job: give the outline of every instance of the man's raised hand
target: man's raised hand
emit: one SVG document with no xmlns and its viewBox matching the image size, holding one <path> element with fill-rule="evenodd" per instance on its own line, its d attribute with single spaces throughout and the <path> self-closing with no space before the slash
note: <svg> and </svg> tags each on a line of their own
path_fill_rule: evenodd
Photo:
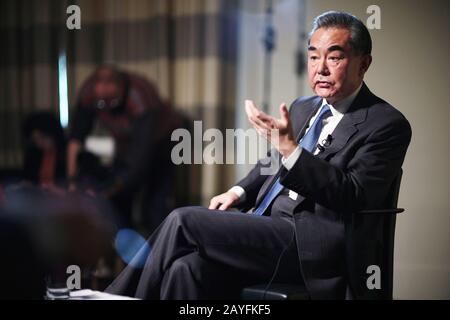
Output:
<svg viewBox="0 0 450 320">
<path fill-rule="evenodd" d="M 245 108 L 249 121 L 258 133 L 264 137 L 286 158 L 293 152 L 298 145 L 295 139 L 289 114 L 286 103 L 282 103 L 279 108 L 280 112 L 280 120 L 268 115 L 259 109 L 252 100 L 245 100 Z"/>
</svg>

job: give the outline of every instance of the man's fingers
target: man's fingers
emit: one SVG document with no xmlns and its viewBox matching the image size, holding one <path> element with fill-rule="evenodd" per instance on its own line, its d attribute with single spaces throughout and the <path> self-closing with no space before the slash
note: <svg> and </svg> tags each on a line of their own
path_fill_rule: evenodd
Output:
<svg viewBox="0 0 450 320">
<path fill-rule="evenodd" d="M 251 100 L 248 100 L 246 101 L 249 109 L 253 116 L 254 116 L 262 120 L 270 120 L 271 118 L 271 117 L 257 107 L 255 103 Z"/>
<path fill-rule="evenodd" d="M 258 115 L 257 114 L 258 108 L 257 110 L 256 106 L 252 100 L 246 100 L 245 103 L 245 108 L 246 112 L 249 117 L 254 116 Z"/>
<path fill-rule="evenodd" d="M 280 110 L 281 119 L 286 122 L 289 122 L 289 114 L 288 109 L 286 103 L 282 103 L 279 108 Z"/>
<path fill-rule="evenodd" d="M 246 103 L 246 112 L 249 120 L 252 125 L 260 127 L 261 129 L 270 130 L 274 128 L 274 122 L 272 118 L 260 112 L 255 108 L 253 103 L 249 100 L 247 100 Z"/>
<path fill-rule="evenodd" d="M 226 210 L 231 206 L 234 201 L 233 199 L 225 196 L 225 194 L 223 194 L 212 198 L 209 205 L 208 209 L 213 210 Z"/>
<path fill-rule="evenodd" d="M 226 210 L 230 208 L 234 201 L 233 199 L 229 198 L 219 207 L 219 210 Z"/>
<path fill-rule="evenodd" d="M 256 119 L 259 113 L 259 111 L 256 107 L 253 101 L 249 100 L 246 100 L 245 103 L 245 107 L 247 115 L 249 119 Z"/>
<path fill-rule="evenodd" d="M 270 130 L 274 129 L 273 125 L 267 124 L 269 123 L 264 122 L 257 118 L 250 118 L 249 120 L 253 121 L 253 123 L 259 127 L 261 129 L 266 130 Z"/>
<path fill-rule="evenodd" d="M 272 123 L 273 125 L 273 119 L 274 121 L 273 117 L 272 117 L 268 115 L 262 111 L 261 111 L 257 114 L 256 118 L 260 120 L 267 123 Z"/>
<path fill-rule="evenodd" d="M 272 121 L 272 117 L 271 117 L 262 111 L 258 109 L 254 102 L 251 100 L 246 100 L 245 103 L 246 112 L 248 116 L 254 118 L 254 119 L 258 119 L 265 122 L 270 122 Z"/>
<path fill-rule="evenodd" d="M 210 204 L 208 208 L 208 209 L 213 210 L 215 210 L 219 204 L 219 203 L 216 199 L 216 197 L 215 197 L 211 199 Z"/>
<path fill-rule="evenodd" d="M 252 118 L 247 119 L 249 120 L 249 121 L 252 125 L 258 132 L 263 131 L 270 131 L 271 129 L 270 127 Z"/>
<path fill-rule="evenodd" d="M 249 112 L 257 114 L 259 110 L 254 101 L 252 100 L 245 100 L 245 108 L 250 111 Z"/>
<path fill-rule="evenodd" d="M 272 117 L 257 109 L 257 108 L 253 101 L 247 99 L 245 104 L 247 116 L 249 121 L 258 133 L 264 137 L 272 143 L 272 136 L 276 137 L 276 133 L 274 133 L 274 130 L 278 130 L 286 128 L 289 124 L 289 114 L 288 109 L 286 103 L 282 103 L 279 108 L 280 110 L 281 119 L 276 119 Z"/>
<path fill-rule="evenodd" d="M 226 202 L 222 204 L 218 209 L 219 210 L 223 211 L 228 209 L 229 206 Z"/>
</svg>

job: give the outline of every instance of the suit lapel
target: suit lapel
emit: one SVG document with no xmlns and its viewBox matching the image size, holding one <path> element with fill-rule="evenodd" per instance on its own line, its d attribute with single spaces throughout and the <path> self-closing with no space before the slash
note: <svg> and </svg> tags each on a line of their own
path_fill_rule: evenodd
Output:
<svg viewBox="0 0 450 320">
<path fill-rule="evenodd" d="M 362 88 L 344 116 L 341 120 L 338 125 L 333 132 L 332 136 L 333 138 L 331 143 L 329 147 L 325 148 L 325 150 L 317 155 L 318 158 L 324 159 L 331 155 L 336 153 L 340 151 L 347 143 L 352 136 L 358 131 L 357 125 L 365 121 L 367 116 L 367 96 L 370 92 L 367 87 L 363 84 Z"/>
<path fill-rule="evenodd" d="M 348 141 L 358 130 L 356 126 L 359 122 L 350 114 L 345 114 L 334 131 L 332 135 L 332 141 L 329 147 L 325 148 L 325 150 L 317 155 L 318 157 L 323 159 L 329 156 L 338 152 L 346 145 Z M 366 110 L 359 110 L 358 113 L 359 113 Z"/>
</svg>

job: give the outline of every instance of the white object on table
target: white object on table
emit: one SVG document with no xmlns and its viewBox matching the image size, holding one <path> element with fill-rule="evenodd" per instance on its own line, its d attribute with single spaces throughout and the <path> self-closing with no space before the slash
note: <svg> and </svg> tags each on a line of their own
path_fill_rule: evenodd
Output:
<svg viewBox="0 0 450 320">
<path fill-rule="evenodd" d="M 139 300 L 139 299 L 126 296 L 123 296 L 106 293 L 104 292 L 87 289 L 81 289 L 83 290 L 79 290 L 71 291 L 69 300 Z"/>
</svg>

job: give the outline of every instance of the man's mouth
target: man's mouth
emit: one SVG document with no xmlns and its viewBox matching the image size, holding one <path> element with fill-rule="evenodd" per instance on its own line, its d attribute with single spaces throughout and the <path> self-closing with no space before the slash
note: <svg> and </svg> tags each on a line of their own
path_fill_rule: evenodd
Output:
<svg viewBox="0 0 450 320">
<path fill-rule="evenodd" d="M 318 86 L 320 88 L 328 88 L 332 86 L 332 83 L 327 81 L 316 81 L 316 86 Z"/>
</svg>

